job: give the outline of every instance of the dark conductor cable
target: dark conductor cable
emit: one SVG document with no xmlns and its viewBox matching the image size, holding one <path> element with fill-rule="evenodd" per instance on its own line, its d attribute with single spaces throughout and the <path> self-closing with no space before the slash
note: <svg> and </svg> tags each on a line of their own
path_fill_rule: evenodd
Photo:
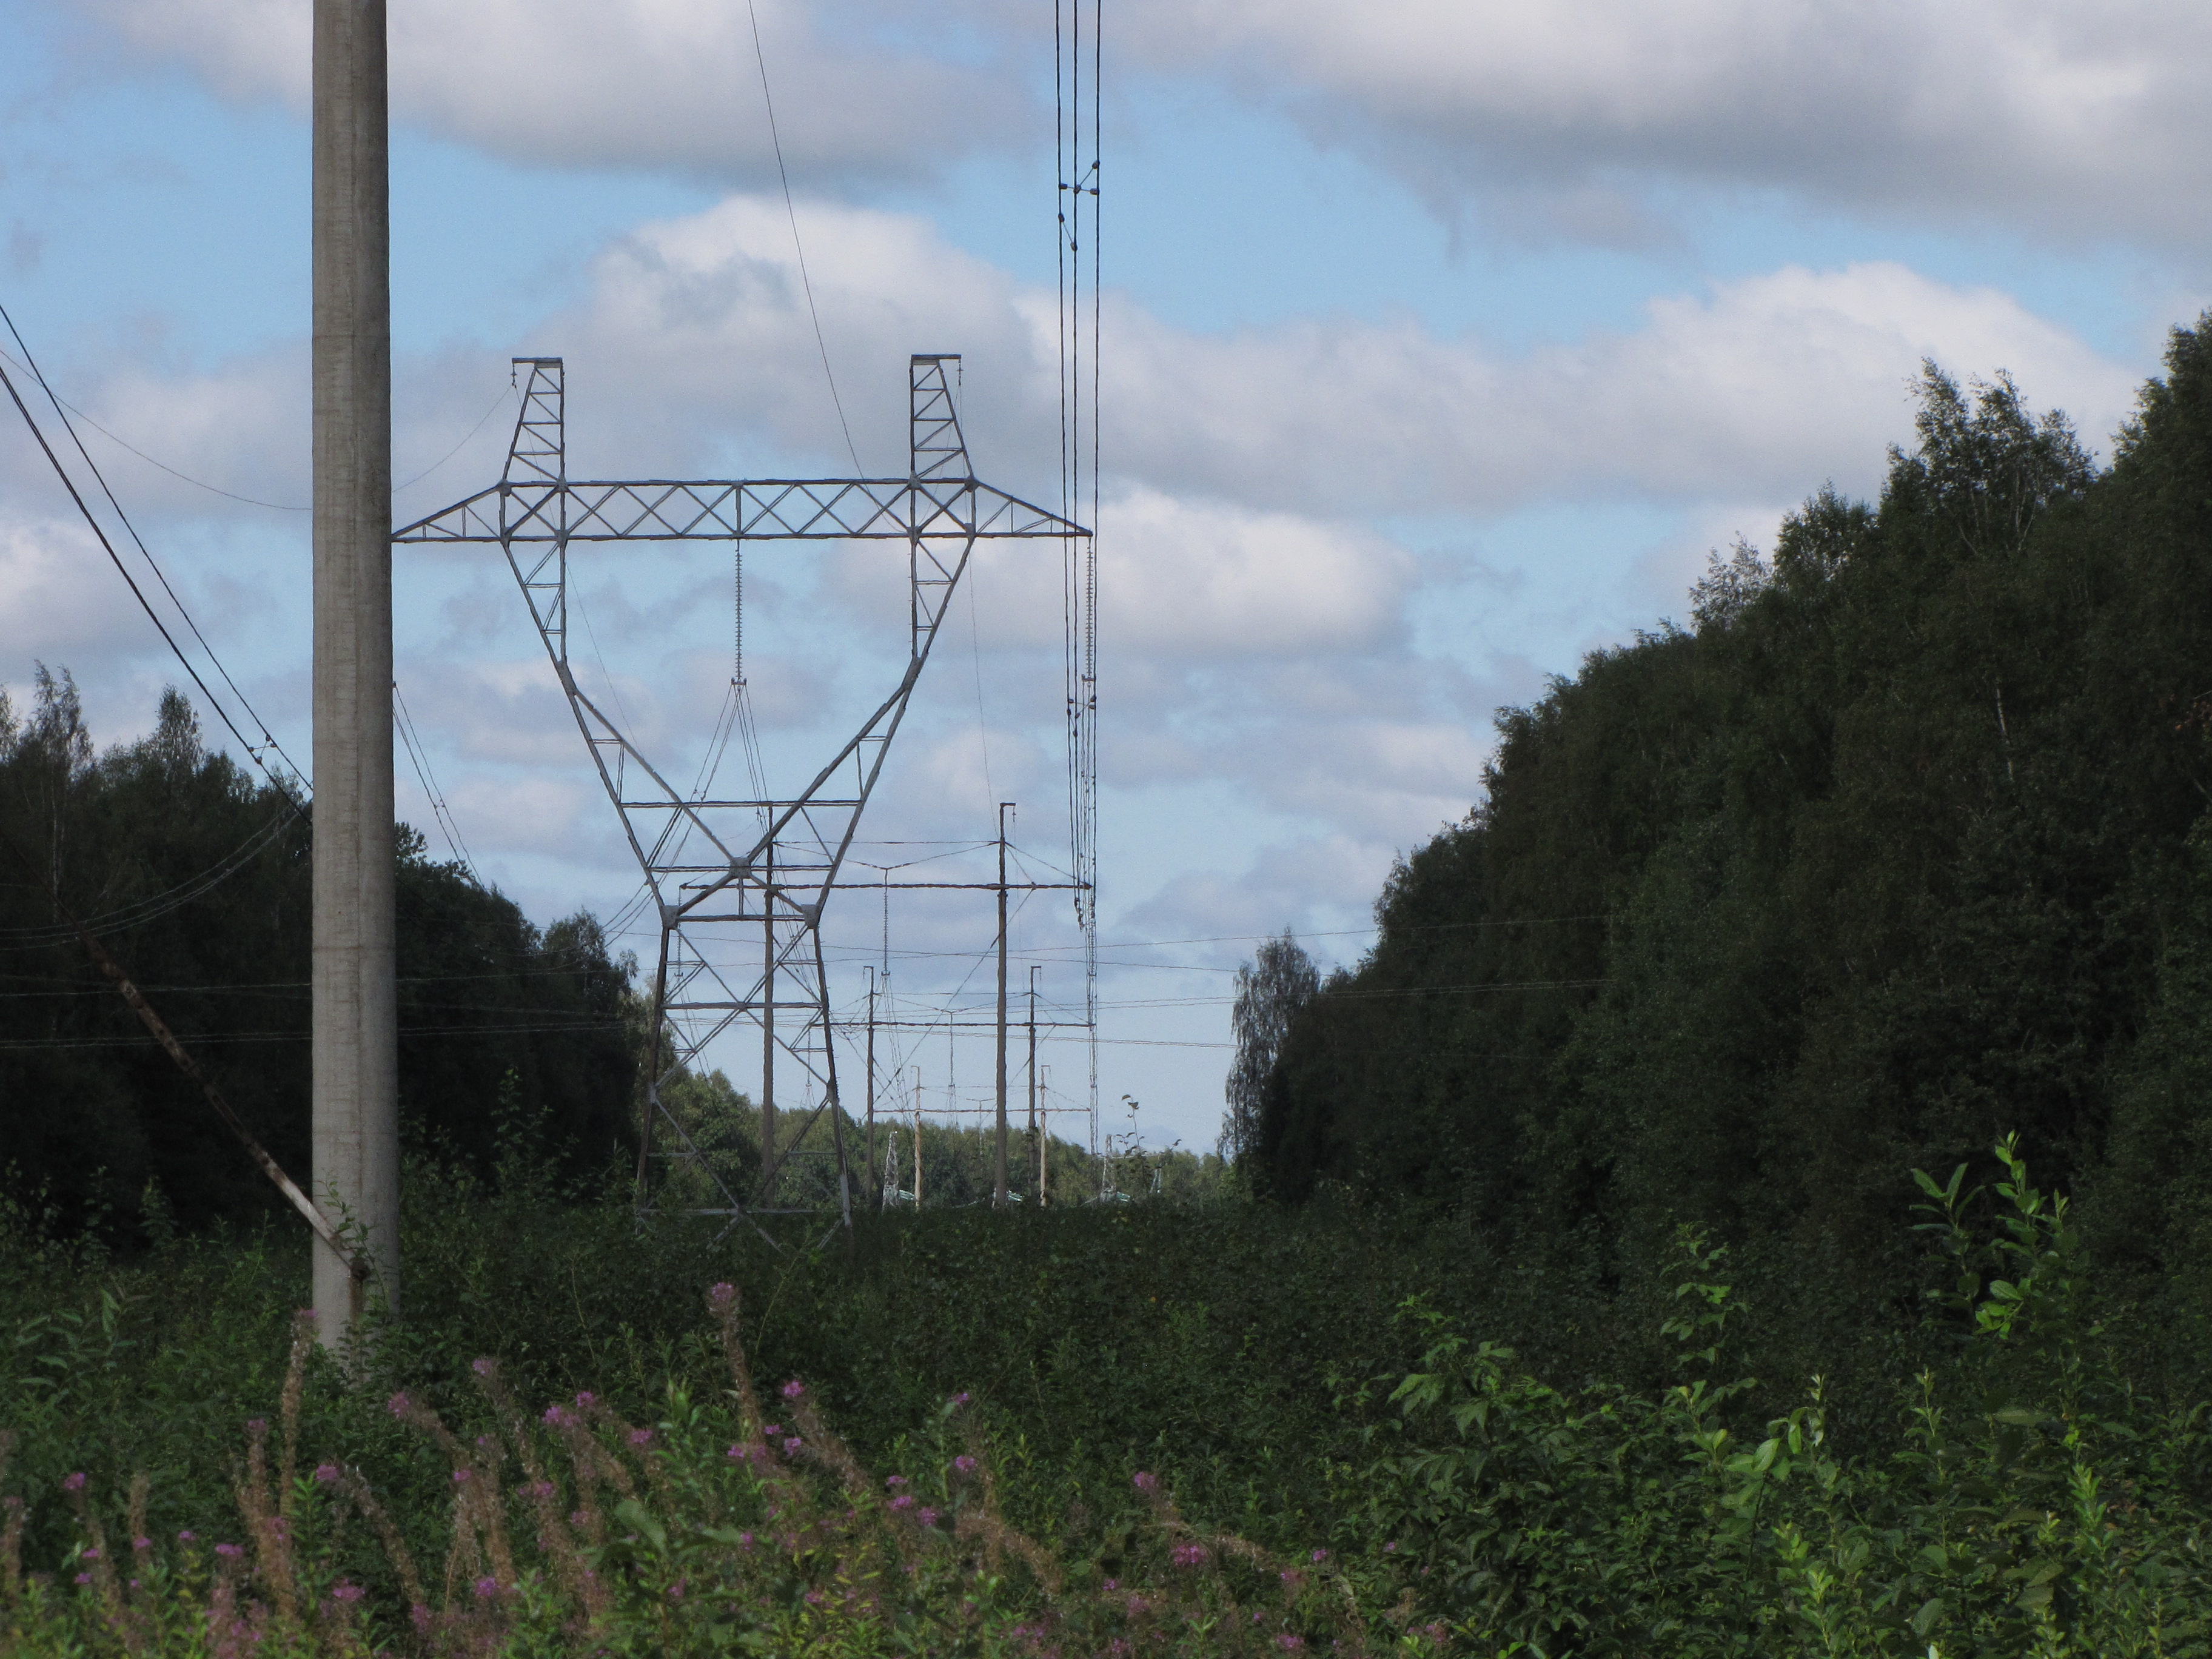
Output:
<svg viewBox="0 0 2212 1659">
<path fill-rule="evenodd" d="M 52 448 L 4 368 L 0 368 L 0 379 L 75 504 L 131 592 L 193 682 L 240 744 L 296 812 L 305 812 L 306 807 L 266 765 L 182 650 L 122 561 Z"/>
<path fill-rule="evenodd" d="M 3 305 L 0 307 L 0 321 L 4 321 L 33 376 L 54 407 L 58 416 L 100 486 L 100 489 L 155 575 L 216 670 L 253 723 L 262 729 L 264 748 L 275 751 L 295 776 L 299 770 L 269 730 L 205 638 L 189 611 L 184 605 L 118 501 L 97 464 L 89 454 L 60 401 L 36 363 L 33 356 Z M 186 659 L 169 631 L 155 618 L 164 637 L 205 696 L 246 750 L 248 755 L 266 775 L 273 776 L 261 758 L 261 752 L 247 741 L 197 672 Z M 120 571 L 124 568 L 112 545 L 99 527 L 73 483 L 68 483 L 71 495 Z M 61 472 L 61 464 L 33 421 L 33 429 L 58 472 Z M 152 609 L 136 582 L 131 581 L 132 591 L 150 617 L 155 617 Z M 29 412 L 10 381 L 9 389 L 27 422 L 31 420 Z M 279 785 L 280 792 L 290 796 Z"/>
</svg>

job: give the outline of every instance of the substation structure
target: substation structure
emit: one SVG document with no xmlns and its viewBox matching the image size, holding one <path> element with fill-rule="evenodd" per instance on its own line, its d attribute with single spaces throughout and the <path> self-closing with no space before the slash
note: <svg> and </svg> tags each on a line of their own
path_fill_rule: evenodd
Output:
<svg viewBox="0 0 2212 1659">
<path fill-rule="evenodd" d="M 1069 520 L 980 482 L 973 474 L 951 391 L 957 355 L 915 355 L 909 365 L 910 473 L 907 477 L 740 480 L 569 480 L 566 472 L 562 360 L 515 358 L 527 378 L 501 481 L 393 532 L 396 544 L 496 543 L 509 563 L 658 912 L 659 941 L 653 985 L 653 1028 L 661 1035 L 646 1060 L 646 1110 L 638 1171 L 640 1209 L 654 1207 L 649 1176 L 654 1159 L 700 1170 L 710 1199 L 677 1206 L 693 1212 L 738 1217 L 836 1210 L 849 1222 L 854 1189 L 843 1131 L 830 994 L 819 927 L 830 893 L 845 885 L 878 891 L 882 883 L 841 881 L 865 809 L 977 541 L 1008 538 L 1073 542 L 1091 533 Z M 787 799 L 721 799 L 684 791 L 580 685 L 568 660 L 568 580 L 572 543 L 699 540 L 743 545 L 754 541 L 895 541 L 907 544 L 909 654 L 900 680 L 803 790 Z M 727 1161 L 710 1157 L 662 1098 L 662 1086 L 732 1030 L 757 1032 L 762 1062 L 760 1176 L 750 1197 L 733 1188 Z M 809 1181 L 794 1170 L 792 1151 L 825 1110 L 832 1124 L 831 1168 Z M 793 1133 L 778 1136 L 778 1094 L 799 1097 Z M 1087 864 L 1078 860 L 1079 910 L 1090 915 Z"/>
</svg>

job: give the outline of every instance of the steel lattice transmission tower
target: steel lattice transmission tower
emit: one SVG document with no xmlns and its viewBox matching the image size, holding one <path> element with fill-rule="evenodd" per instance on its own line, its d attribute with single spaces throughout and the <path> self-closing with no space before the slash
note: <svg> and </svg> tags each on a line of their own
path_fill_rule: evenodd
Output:
<svg viewBox="0 0 2212 1659">
<path fill-rule="evenodd" d="M 497 543 L 505 553 L 658 909 L 660 938 L 653 983 L 653 1026 L 663 1036 L 649 1054 L 638 1193 L 644 1206 L 657 1135 L 672 1136 L 671 1157 L 704 1170 L 724 1203 L 705 1212 L 732 1216 L 817 1207 L 791 1175 L 789 1151 L 824 1110 L 831 1116 L 835 1185 L 826 1194 L 849 1218 L 852 1182 L 845 1158 L 829 981 L 819 933 L 822 917 L 955 591 L 981 538 L 1085 538 L 1084 528 L 974 477 L 947 374 L 957 356 L 914 356 L 909 367 L 910 476 L 900 479 L 572 481 L 566 476 L 562 359 L 516 358 L 528 377 L 502 481 L 394 532 L 400 543 Z M 635 541 L 877 540 L 907 544 L 909 655 L 897 684 L 803 790 L 787 799 L 709 799 L 685 793 L 580 685 L 569 663 L 567 599 L 571 544 Z M 732 1189 L 660 1097 L 663 1081 L 735 1028 L 757 1034 L 762 1060 L 763 1176 L 750 1201 Z M 779 1143 L 778 1091 L 799 1096 L 804 1121 Z"/>
</svg>

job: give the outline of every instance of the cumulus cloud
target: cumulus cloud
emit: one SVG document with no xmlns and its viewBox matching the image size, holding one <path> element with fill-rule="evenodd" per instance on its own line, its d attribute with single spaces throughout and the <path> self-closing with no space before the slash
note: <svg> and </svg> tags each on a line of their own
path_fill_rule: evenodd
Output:
<svg viewBox="0 0 2212 1659">
<path fill-rule="evenodd" d="M 1414 322 L 1311 319 L 1223 334 L 1194 333 L 1124 301 L 1113 307 L 1103 360 L 1106 451 L 1123 475 L 1169 495 L 1224 497 L 1253 508 L 1326 515 L 1436 510 L 1495 514 L 1541 501 L 1607 496 L 1679 501 L 1808 491 L 1826 477 L 1875 475 L 1887 443 L 1911 434 L 1908 382 L 1925 356 L 1962 374 L 2011 369 L 2033 400 L 2068 407 L 2093 441 L 2109 431 L 2128 406 L 2136 375 L 1997 289 L 1950 285 L 1888 261 L 1821 270 L 1794 266 L 1650 301 L 1641 326 L 1514 355 L 1476 334 L 1442 337 Z M 539 336 L 588 368 L 573 384 L 572 426 L 603 421 L 641 460 L 648 441 L 700 452 L 700 433 L 746 432 L 788 451 L 833 456 L 842 447 L 780 213 L 763 198 L 735 198 L 706 212 L 646 227 L 602 255 L 590 296 Z M 1051 298 L 949 246 L 924 222 L 896 214 L 816 205 L 807 228 L 817 294 L 868 470 L 903 470 L 903 362 L 912 349 L 964 350 L 966 428 L 980 472 L 1018 489 L 1042 489 L 1058 465 Z"/>
<path fill-rule="evenodd" d="M 524 165 L 579 167 L 654 167 L 717 179 L 767 182 L 777 170 L 747 9 L 701 0 L 393 0 L 388 23 L 394 117 Z M 785 161 L 798 179 L 925 178 L 962 154 L 1027 131 L 1029 104 L 994 49 L 973 63 L 948 62 L 886 42 L 899 14 L 882 0 L 757 0 L 757 9 Z M 276 99 L 304 110 L 309 90 L 312 0 L 76 0 L 137 53 L 159 61 L 181 61 L 234 99 Z"/>
<path fill-rule="evenodd" d="M 2212 114 L 2200 92 L 2212 64 L 2212 15 L 2185 0 L 2128 0 L 2090 9 L 2057 0 L 1966 0 L 1936 7 L 1897 0 L 1840 6 L 1814 0 L 1573 0 L 1535 8 L 1500 0 L 1140 0 L 1118 26 L 1117 39 L 1153 70 L 1218 76 L 1297 112 L 1319 137 L 1355 145 L 1443 204 L 1490 197 L 1568 234 L 1632 240 L 1650 229 L 1640 198 L 1655 182 L 1779 188 L 1824 204 L 2010 224 L 2077 239 L 2120 234 L 2156 241 L 2201 242 L 2212 155 Z"/>
</svg>

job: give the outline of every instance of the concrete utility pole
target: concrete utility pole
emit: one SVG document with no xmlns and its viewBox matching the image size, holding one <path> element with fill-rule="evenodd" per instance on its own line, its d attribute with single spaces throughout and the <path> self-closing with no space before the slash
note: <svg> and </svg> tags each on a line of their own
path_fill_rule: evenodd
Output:
<svg viewBox="0 0 2212 1659">
<path fill-rule="evenodd" d="M 398 1304 L 398 1155 L 394 957 L 389 246 L 386 9 L 384 0 L 314 0 L 313 17 L 313 751 L 312 1185 L 341 1228 L 357 1230 L 386 1299 Z M 313 1288 L 321 1341 L 337 1345 L 361 1319 L 367 1285 L 319 1238 L 313 1246 Z"/>
<path fill-rule="evenodd" d="M 1003 802 L 999 805 L 997 906 L 997 985 L 995 1045 L 995 1084 L 994 1206 L 1003 1209 L 1006 1206 L 1008 1191 L 1008 1085 L 1007 1066 L 1008 1019 L 1008 914 L 1006 814 L 1014 803 Z"/>
</svg>

